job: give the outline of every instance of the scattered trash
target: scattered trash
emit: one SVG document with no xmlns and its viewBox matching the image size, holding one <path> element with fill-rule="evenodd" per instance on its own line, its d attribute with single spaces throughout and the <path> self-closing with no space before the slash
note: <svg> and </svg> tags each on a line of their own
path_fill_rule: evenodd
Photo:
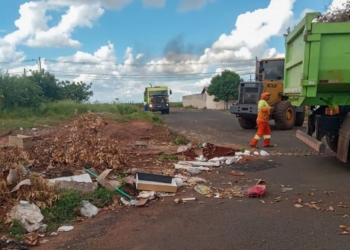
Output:
<svg viewBox="0 0 350 250">
<path fill-rule="evenodd" d="M 266 189 L 266 182 L 263 180 L 258 180 L 257 184 L 254 186 L 248 189 L 247 192 L 248 197 L 260 197 L 264 196 Z"/>
<path fill-rule="evenodd" d="M 137 173 L 136 176 L 136 180 L 135 182 L 137 191 L 138 190 L 154 191 L 159 192 L 176 192 L 178 187 L 176 183 L 174 178 L 167 176 L 154 175 L 148 174 L 147 177 L 143 178 L 143 179 L 139 179 L 139 174 L 142 178 L 142 173 Z M 158 179 L 158 181 L 154 180 Z"/>
<path fill-rule="evenodd" d="M 196 167 L 188 167 L 187 170 L 187 172 L 194 174 L 198 174 L 202 171 L 198 168 Z"/>
<path fill-rule="evenodd" d="M 18 177 L 18 173 L 16 168 L 10 168 L 9 171 L 9 173 L 6 179 L 7 180 L 7 184 L 9 185 L 15 183 L 17 181 Z"/>
<path fill-rule="evenodd" d="M 92 181 L 89 174 L 80 174 L 82 175 L 77 175 L 66 177 L 62 177 L 48 180 L 52 183 L 59 183 L 59 189 L 67 190 L 72 189 L 79 191 L 83 193 L 91 193 L 98 188 L 98 183 Z"/>
<path fill-rule="evenodd" d="M 211 169 L 207 167 L 199 166 L 200 167 L 195 167 L 187 165 L 178 164 L 174 164 L 175 169 L 182 169 L 186 170 L 190 169 L 190 171 L 196 171 L 197 173 L 197 170 L 201 171 L 210 171 Z M 195 168 L 196 170 L 194 170 Z"/>
<path fill-rule="evenodd" d="M 182 187 L 184 185 L 183 180 L 182 178 L 175 178 L 176 185 L 179 187 Z"/>
<path fill-rule="evenodd" d="M 325 210 L 330 211 L 334 211 L 335 209 L 331 206 L 330 205 L 328 209 Z"/>
<path fill-rule="evenodd" d="M 195 161 L 205 162 L 208 160 L 202 155 L 200 155 L 201 156 L 194 158 L 197 160 Z"/>
<path fill-rule="evenodd" d="M 99 209 L 88 201 L 84 200 L 82 202 L 83 206 L 80 210 L 81 215 L 89 218 L 93 217 L 97 215 L 99 211 Z"/>
<path fill-rule="evenodd" d="M 244 173 L 242 172 L 231 171 L 229 174 L 229 175 L 236 176 L 244 176 Z"/>
<path fill-rule="evenodd" d="M 26 234 L 24 238 L 24 242 L 26 243 L 30 246 L 37 246 L 38 244 L 38 240 L 39 236 L 38 233 L 34 232 L 28 234 Z"/>
<path fill-rule="evenodd" d="M 72 231 L 74 228 L 74 226 L 70 225 L 65 225 L 60 227 L 56 230 L 59 232 L 65 232 Z"/>
<path fill-rule="evenodd" d="M 299 208 L 303 208 L 303 205 L 299 204 L 295 204 L 294 207 Z"/>
<path fill-rule="evenodd" d="M 260 153 L 261 156 L 269 156 L 270 155 L 267 151 L 261 150 Z"/>
<path fill-rule="evenodd" d="M 180 146 L 177 150 L 178 153 L 182 153 L 187 151 L 188 149 L 188 147 L 186 146 Z"/>
<path fill-rule="evenodd" d="M 175 203 L 178 204 L 182 202 L 192 201 L 196 201 L 197 199 L 195 197 L 192 197 L 188 198 L 179 198 L 174 200 Z"/>
<path fill-rule="evenodd" d="M 259 201 L 263 204 L 267 203 L 263 200 L 261 200 Z"/>
<path fill-rule="evenodd" d="M 282 197 L 277 197 L 273 200 L 276 202 L 278 202 L 282 201 Z"/>
<path fill-rule="evenodd" d="M 142 193 L 141 191 L 137 197 L 138 198 L 147 198 L 145 199 L 151 200 L 155 199 L 155 192 L 153 191 L 142 191 Z"/>
<path fill-rule="evenodd" d="M 42 227 L 43 223 L 41 222 L 44 218 L 42 214 L 41 215 L 41 210 L 35 204 L 31 204 L 27 202 L 20 202 L 20 203 L 12 208 L 10 215 L 13 220 L 17 220 L 21 222 L 26 231 L 30 233 L 35 231 Z"/>
<path fill-rule="evenodd" d="M 293 191 L 293 188 L 282 188 L 282 192 Z"/>
<path fill-rule="evenodd" d="M 211 191 L 211 189 L 210 188 L 206 186 L 201 184 L 197 184 L 194 188 L 196 192 L 200 193 L 201 194 L 206 195 L 210 193 Z"/>
<path fill-rule="evenodd" d="M 248 150 L 243 151 L 245 152 L 236 152 L 235 155 L 238 156 L 250 156 L 251 154 L 252 153 Z"/>
</svg>

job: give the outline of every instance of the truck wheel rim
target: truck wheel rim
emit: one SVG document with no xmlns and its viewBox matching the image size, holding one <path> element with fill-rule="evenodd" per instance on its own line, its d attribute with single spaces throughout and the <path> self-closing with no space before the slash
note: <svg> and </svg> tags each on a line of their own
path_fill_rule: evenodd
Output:
<svg viewBox="0 0 350 250">
<path fill-rule="evenodd" d="M 292 109 L 288 109 L 286 113 L 286 117 L 287 123 L 291 123 L 293 120 L 294 113 Z"/>
</svg>

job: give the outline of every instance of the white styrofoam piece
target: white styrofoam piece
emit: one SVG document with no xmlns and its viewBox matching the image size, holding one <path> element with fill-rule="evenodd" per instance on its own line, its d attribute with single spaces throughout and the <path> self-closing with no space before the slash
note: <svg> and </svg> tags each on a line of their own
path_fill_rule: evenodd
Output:
<svg viewBox="0 0 350 250">
<path fill-rule="evenodd" d="M 53 179 L 49 179 L 50 182 L 63 181 L 67 181 L 84 182 L 90 183 L 93 181 L 88 173 L 85 174 L 77 175 L 65 177 L 61 177 Z"/>
</svg>

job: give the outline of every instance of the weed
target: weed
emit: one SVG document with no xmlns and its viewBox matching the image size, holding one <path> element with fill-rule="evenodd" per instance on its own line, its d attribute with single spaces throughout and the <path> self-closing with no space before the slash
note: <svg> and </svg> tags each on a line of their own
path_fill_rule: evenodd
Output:
<svg viewBox="0 0 350 250">
<path fill-rule="evenodd" d="M 90 203 L 100 208 L 107 206 L 112 204 L 113 200 L 112 198 L 116 195 L 116 192 L 115 191 L 111 191 L 103 187 L 99 187 L 91 194 L 90 194 L 83 196 L 83 199 L 91 201 L 90 202 Z"/>
<path fill-rule="evenodd" d="M 238 150 L 243 153 L 243 151 L 244 153 L 246 149 L 245 148 L 245 147 L 242 147 Z"/>
<path fill-rule="evenodd" d="M 15 240 L 21 240 L 23 239 L 26 232 L 26 231 L 23 226 L 21 222 L 17 220 L 13 220 L 12 223 L 12 225 L 7 229 L 7 233 L 12 236 Z"/>
<path fill-rule="evenodd" d="M 44 223 L 47 223 L 49 229 L 55 229 L 64 224 L 76 220 L 78 212 L 82 205 L 81 200 L 89 200 L 91 204 L 101 208 L 112 204 L 113 200 L 113 196 L 116 195 L 116 191 L 110 191 L 102 187 L 98 187 L 93 193 L 87 194 L 83 194 L 75 190 L 64 191 L 60 193 L 60 198 L 53 207 L 42 210 L 42 213 L 44 217 Z"/>
<path fill-rule="evenodd" d="M 72 190 L 68 190 L 70 191 L 65 191 L 60 194 L 60 198 L 53 207 L 41 210 L 44 217 L 44 222 L 48 224 L 48 229 L 54 229 L 62 225 L 71 221 L 75 221 L 77 217 L 77 213 L 78 209 L 81 205 L 81 195 L 78 191 Z"/>
<path fill-rule="evenodd" d="M 179 136 L 178 136 L 173 140 L 174 144 L 179 145 L 184 145 L 185 143 L 185 141 L 183 137 Z"/>
<path fill-rule="evenodd" d="M 158 160 L 163 161 L 169 161 L 178 160 L 178 156 L 166 154 L 167 153 L 164 153 L 160 155 L 157 157 Z"/>
</svg>

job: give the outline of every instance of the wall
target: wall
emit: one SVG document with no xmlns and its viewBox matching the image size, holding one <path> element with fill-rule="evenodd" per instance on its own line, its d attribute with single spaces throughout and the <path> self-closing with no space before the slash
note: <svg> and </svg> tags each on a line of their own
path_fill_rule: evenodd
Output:
<svg viewBox="0 0 350 250">
<path fill-rule="evenodd" d="M 209 109 L 218 110 L 222 110 L 227 109 L 227 103 L 223 101 L 215 102 L 214 99 L 214 95 L 210 96 L 207 92 L 204 94 L 206 97 L 206 108 Z"/>
<path fill-rule="evenodd" d="M 184 96 L 182 98 L 182 102 L 184 107 L 189 106 L 193 106 L 198 108 L 199 109 L 204 109 L 202 108 L 206 107 L 206 96 L 201 94 L 192 94 L 194 95 L 190 95 Z"/>
<path fill-rule="evenodd" d="M 184 96 L 182 98 L 182 102 L 184 107 L 189 106 L 197 107 L 199 109 L 208 108 L 206 109 L 219 110 L 227 110 L 231 106 L 233 101 L 226 102 L 222 101 L 218 102 L 214 102 L 214 96 L 211 96 L 206 93 L 204 94 L 196 94 Z"/>
</svg>

